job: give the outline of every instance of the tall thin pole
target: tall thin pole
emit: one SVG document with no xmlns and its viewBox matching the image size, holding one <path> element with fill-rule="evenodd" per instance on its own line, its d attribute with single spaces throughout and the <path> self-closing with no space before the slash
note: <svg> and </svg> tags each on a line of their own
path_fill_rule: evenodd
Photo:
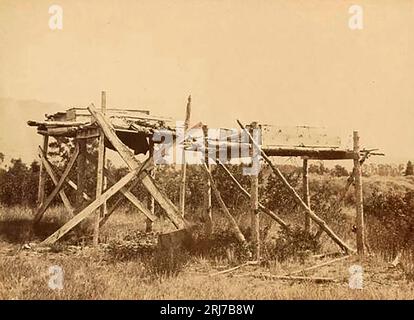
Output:
<svg viewBox="0 0 414 320">
<path fill-rule="evenodd" d="M 40 162 L 39 175 L 38 195 L 37 204 L 39 209 L 42 205 L 45 199 L 45 188 L 46 174 L 45 169 L 42 162 Z M 47 158 L 49 138 L 49 137 L 50 136 L 46 135 L 43 138 L 43 155 L 46 160 Z"/>
<path fill-rule="evenodd" d="M 153 196 L 149 193 L 148 192 L 147 205 L 147 206 L 149 210 L 153 215 L 155 212 L 155 200 Z M 146 232 L 151 232 L 153 229 L 153 223 L 148 217 L 146 220 Z M 151 138 L 150 137 L 149 150 L 149 158 L 153 157 L 154 151 L 154 144 Z M 155 166 L 150 170 L 149 175 L 153 178 L 155 178 Z"/>
<path fill-rule="evenodd" d="M 356 212 L 356 224 L 357 228 L 356 233 L 357 251 L 359 255 L 364 255 L 364 244 L 365 240 L 364 231 L 364 221 L 363 204 L 362 181 L 362 175 L 360 159 L 359 150 L 360 152 L 360 140 L 358 131 L 353 131 L 353 150 L 355 154 L 354 162 L 355 182 L 355 190 Z"/>
<path fill-rule="evenodd" d="M 206 175 L 206 179 L 204 191 L 204 213 L 207 220 L 206 222 L 206 226 L 207 234 L 211 234 L 213 230 L 212 207 L 212 192 L 210 178 L 209 180 L 208 175 Z M 205 151 L 204 154 L 204 162 L 207 166 L 209 171 L 211 172 L 211 164 L 209 164 L 208 145 L 208 127 L 207 125 L 203 125 L 202 130 L 203 130 Z"/>
<path fill-rule="evenodd" d="M 98 198 L 103 192 L 104 182 L 104 176 L 105 154 L 105 137 L 104 133 L 101 128 L 100 131 L 98 150 L 97 175 L 96 197 Z M 93 239 L 93 243 L 96 247 L 99 242 L 99 223 L 105 212 L 104 204 L 101 205 L 99 211 L 98 209 L 96 213 L 94 231 Z M 102 90 L 101 97 L 101 108 L 103 114 L 106 110 L 106 92 Z"/>
<path fill-rule="evenodd" d="M 86 156 L 86 140 L 84 139 L 78 139 L 76 143 L 78 144 L 79 150 L 79 155 L 77 161 L 77 182 L 76 205 L 76 210 L 77 212 L 81 211 L 82 207 L 83 199 L 83 194 L 85 190 L 85 184 Z"/>
<path fill-rule="evenodd" d="M 309 208 L 311 208 L 310 199 L 309 189 L 308 168 L 308 159 L 304 157 L 303 162 L 303 175 L 302 173 L 303 179 L 303 200 Z M 310 216 L 306 211 L 305 220 L 305 231 L 309 233 L 310 233 L 311 229 L 311 220 Z"/>
<path fill-rule="evenodd" d="M 185 215 L 185 203 L 186 183 L 186 171 L 187 165 L 186 167 L 185 151 L 184 146 L 184 142 L 183 140 L 182 161 L 181 171 L 180 192 L 179 205 L 181 216 L 184 217 Z M 184 124 L 183 133 L 183 138 L 184 138 L 189 125 L 191 112 L 191 94 L 188 98 L 188 100 L 186 108 L 186 116 Z"/>
<path fill-rule="evenodd" d="M 260 226 L 259 203 L 259 194 L 258 190 L 259 184 L 259 170 L 253 170 L 250 177 L 251 183 L 251 196 L 250 200 L 251 210 L 251 221 L 252 237 L 254 249 L 254 257 L 256 261 L 260 260 Z M 252 140 L 250 152 L 251 154 L 252 167 L 256 166 L 255 165 L 255 150 L 257 154 L 261 150 L 256 150 L 256 146 Z M 254 133 L 255 130 L 258 130 L 258 126 L 257 123 L 252 123 L 250 129 L 250 133 L 253 138 L 258 137 Z"/>
</svg>

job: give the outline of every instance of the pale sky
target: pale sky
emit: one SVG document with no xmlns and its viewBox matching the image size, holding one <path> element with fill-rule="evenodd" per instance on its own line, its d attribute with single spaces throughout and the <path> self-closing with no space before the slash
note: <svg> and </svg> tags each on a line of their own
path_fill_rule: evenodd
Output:
<svg viewBox="0 0 414 320">
<path fill-rule="evenodd" d="M 30 99 L 62 105 L 64 109 L 73 106 L 85 106 L 92 102 L 99 104 L 100 90 L 106 90 L 109 107 L 150 108 L 151 113 L 183 119 L 188 93 L 193 96 L 192 123 L 203 121 L 211 126 L 237 127 L 235 119 L 279 125 L 304 125 L 333 127 L 350 138 L 353 130 L 359 130 L 364 146 L 381 148 L 387 155 L 387 159 L 414 159 L 414 0 L 339 1 L 325 0 L 282 1 L 246 0 L 218 1 L 194 0 L 154 1 L 113 0 L 0 0 L 0 98 Z M 63 7 L 63 30 L 51 30 L 48 25 L 50 15 L 47 10 L 52 3 Z M 361 5 L 363 10 L 363 30 L 350 30 L 348 8 L 353 4 Z M 16 124 L 5 123 L 0 133 L 7 136 Z M 39 110 L 39 119 L 46 112 Z M 0 108 L 0 116 L 6 112 Z M 15 132 L 8 138 L 13 140 Z"/>
</svg>

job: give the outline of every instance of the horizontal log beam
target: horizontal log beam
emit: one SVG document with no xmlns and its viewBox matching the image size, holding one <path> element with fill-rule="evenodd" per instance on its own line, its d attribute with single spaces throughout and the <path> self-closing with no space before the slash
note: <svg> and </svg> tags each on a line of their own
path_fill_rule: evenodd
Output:
<svg viewBox="0 0 414 320">
<path fill-rule="evenodd" d="M 272 156 L 291 157 L 295 156 L 299 157 L 304 156 L 302 157 L 307 157 L 314 160 L 336 160 L 355 159 L 356 155 L 353 151 L 343 150 L 326 150 L 306 148 L 307 149 L 295 148 L 275 148 L 263 147 L 263 151 L 265 152 L 267 156 Z"/>
<path fill-rule="evenodd" d="M 90 124 L 90 121 L 34 121 L 28 120 L 30 121 L 27 121 L 28 126 L 34 126 L 53 127 L 77 127 L 85 125 Z"/>
</svg>

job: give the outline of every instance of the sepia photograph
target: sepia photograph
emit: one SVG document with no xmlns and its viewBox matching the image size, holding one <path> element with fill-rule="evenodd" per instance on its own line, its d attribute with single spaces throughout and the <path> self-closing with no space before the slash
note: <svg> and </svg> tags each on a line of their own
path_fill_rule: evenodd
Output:
<svg viewBox="0 0 414 320">
<path fill-rule="evenodd" d="M 0 0 L 0 300 L 108 300 L 159 301 L 154 315 L 191 317 L 257 316 L 259 300 L 414 300 L 414 0 Z"/>
</svg>

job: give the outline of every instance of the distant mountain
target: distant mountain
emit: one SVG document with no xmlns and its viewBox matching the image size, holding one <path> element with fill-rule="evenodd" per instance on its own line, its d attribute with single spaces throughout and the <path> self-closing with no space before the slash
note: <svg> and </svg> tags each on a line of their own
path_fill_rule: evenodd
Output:
<svg viewBox="0 0 414 320">
<path fill-rule="evenodd" d="M 5 155 L 5 164 L 12 158 L 19 158 L 28 163 L 37 158 L 37 147 L 42 141 L 40 136 L 36 133 L 36 129 L 27 125 L 27 120 L 43 120 L 46 113 L 54 113 L 66 109 L 56 103 L 51 103 L 34 100 L 20 100 L 9 98 L 0 98 L 0 152 Z"/>
</svg>

